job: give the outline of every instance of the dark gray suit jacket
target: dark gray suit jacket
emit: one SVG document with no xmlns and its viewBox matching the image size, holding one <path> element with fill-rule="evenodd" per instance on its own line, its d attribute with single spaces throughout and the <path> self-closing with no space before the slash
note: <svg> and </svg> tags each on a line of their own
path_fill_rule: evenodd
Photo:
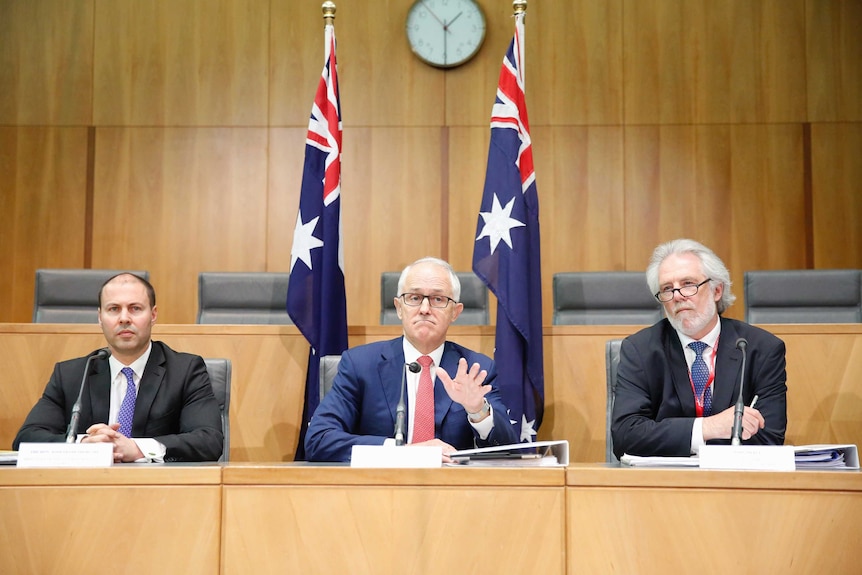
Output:
<svg viewBox="0 0 862 575">
<path fill-rule="evenodd" d="M 613 452 L 620 458 L 624 452 L 633 455 L 688 456 L 690 452 L 691 432 L 696 415 L 695 403 L 687 366 L 679 337 L 666 318 L 624 339 L 621 348 L 612 419 Z M 756 394 L 759 398 L 756 407 L 765 418 L 765 428 L 743 443 L 780 445 L 784 443 L 786 424 L 786 366 L 784 342 L 767 331 L 737 320 L 722 318 L 716 361 L 712 413 L 716 414 L 735 404 L 739 393 L 742 352 L 736 348 L 736 339 L 743 337 L 748 340 L 744 393 L 745 405 L 749 405 Z M 730 440 L 712 440 L 707 443 L 724 444 Z"/>
<path fill-rule="evenodd" d="M 219 406 L 214 396 L 204 361 L 200 356 L 176 352 L 161 342 L 153 341 L 152 350 L 139 385 L 132 430 L 132 437 L 153 438 L 166 446 L 165 461 L 217 461 L 222 454 L 223 440 Z M 13 450 L 22 442 L 61 442 L 65 440 L 73 406 L 82 380 L 86 357 L 58 362 L 42 396 L 31 410 L 14 441 Z M 90 425 L 108 422 L 110 402 L 110 372 L 108 360 L 95 359 L 91 362 L 90 373 L 82 397 L 78 432 L 83 433 Z"/>
</svg>

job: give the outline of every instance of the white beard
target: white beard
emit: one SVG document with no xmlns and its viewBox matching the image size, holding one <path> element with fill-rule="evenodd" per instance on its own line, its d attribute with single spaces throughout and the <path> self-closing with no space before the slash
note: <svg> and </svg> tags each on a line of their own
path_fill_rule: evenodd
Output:
<svg viewBox="0 0 862 575">
<path fill-rule="evenodd" d="M 684 319 L 675 313 L 673 315 L 667 314 L 668 319 L 673 328 L 689 337 L 694 338 L 701 333 L 717 314 L 717 310 L 714 300 L 711 309 L 699 313 L 695 310 L 686 310 L 686 316 Z"/>
</svg>

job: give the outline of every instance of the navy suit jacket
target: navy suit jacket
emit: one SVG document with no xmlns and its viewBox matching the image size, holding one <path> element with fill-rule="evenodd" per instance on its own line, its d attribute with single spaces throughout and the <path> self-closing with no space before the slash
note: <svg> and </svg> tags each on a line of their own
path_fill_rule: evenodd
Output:
<svg viewBox="0 0 862 575">
<path fill-rule="evenodd" d="M 161 342 L 153 341 L 151 353 L 140 381 L 132 428 L 132 437 L 153 438 L 166 446 L 165 461 L 218 461 L 223 449 L 223 437 L 219 405 L 213 393 L 204 361 L 200 356 L 176 352 Z M 20 442 L 61 442 L 65 440 L 73 406 L 81 384 L 86 357 L 58 362 L 42 396 L 31 410 L 14 441 L 13 448 L 17 449 Z M 93 424 L 108 422 L 110 403 L 110 370 L 108 360 L 95 359 L 91 362 L 90 373 L 82 397 L 78 431 L 82 433 Z"/>
<path fill-rule="evenodd" d="M 696 414 L 694 396 L 682 347 L 678 335 L 666 318 L 624 339 L 621 346 L 612 417 L 613 452 L 620 458 L 624 452 L 632 455 L 685 456 L 690 455 L 691 433 Z M 786 366 L 784 342 L 767 331 L 737 320 L 722 318 L 717 352 L 713 388 L 712 414 L 716 414 L 736 404 L 739 392 L 742 352 L 736 348 L 736 340 L 742 336 L 748 341 L 743 394 L 745 405 L 749 405 L 755 394 L 759 396 L 756 406 L 765 419 L 765 427 L 744 443 L 783 445 L 786 426 Z M 729 440 L 710 440 L 708 444 L 729 444 Z"/>
<path fill-rule="evenodd" d="M 347 350 L 342 356 L 332 388 L 322 401 L 311 419 L 305 441 L 306 456 L 309 461 L 349 461 L 353 444 L 382 445 L 387 438 L 393 437 L 397 404 L 401 395 L 402 376 L 405 362 L 402 337 L 391 340 L 372 343 Z M 477 432 L 468 422 L 465 408 L 451 400 L 438 378 L 434 385 L 435 405 L 435 437 L 460 450 L 478 447 L 516 443 L 519 439 L 508 417 L 507 409 L 496 386 L 486 396 L 494 412 L 494 428 L 485 441 L 480 440 Z M 440 365 L 451 376 L 455 375 L 460 357 L 466 358 L 469 367 L 476 363 L 489 372 L 484 384 L 493 386 L 496 375 L 494 362 L 488 357 L 447 340 Z"/>
</svg>

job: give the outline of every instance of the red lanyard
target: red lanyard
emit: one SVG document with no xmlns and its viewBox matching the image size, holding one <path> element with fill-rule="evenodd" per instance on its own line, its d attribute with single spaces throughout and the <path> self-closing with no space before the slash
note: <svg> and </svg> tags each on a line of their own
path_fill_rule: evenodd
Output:
<svg viewBox="0 0 862 575">
<path fill-rule="evenodd" d="M 720 338 L 717 338 L 711 356 L 712 364 L 706 385 L 705 384 L 703 392 L 699 396 L 696 392 L 691 372 L 691 368 L 689 368 L 689 375 L 690 383 L 694 397 L 697 417 L 703 417 L 704 405 L 704 397 L 707 391 L 712 385 L 715 378 L 715 366 L 718 344 Z"/>
</svg>

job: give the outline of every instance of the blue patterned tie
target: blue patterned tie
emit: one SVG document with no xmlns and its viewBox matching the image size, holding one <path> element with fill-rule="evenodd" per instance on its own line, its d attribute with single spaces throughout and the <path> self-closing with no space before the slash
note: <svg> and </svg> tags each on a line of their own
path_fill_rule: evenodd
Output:
<svg viewBox="0 0 862 575">
<path fill-rule="evenodd" d="M 127 382 L 127 387 L 125 396 L 119 410 L 118 421 L 120 424 L 119 432 L 127 437 L 132 437 L 132 425 L 134 414 L 136 398 L 136 390 L 133 377 L 134 373 L 132 369 L 128 367 L 124 367 L 121 371 L 126 378 Z"/>
<path fill-rule="evenodd" d="M 700 341 L 694 341 L 687 345 L 696 352 L 696 357 L 691 369 L 691 375 L 697 397 L 703 396 L 703 416 L 710 416 L 712 405 L 710 388 L 705 389 L 709 379 L 709 370 L 705 361 L 702 356 L 703 352 L 709 346 L 705 343 Z"/>
</svg>

